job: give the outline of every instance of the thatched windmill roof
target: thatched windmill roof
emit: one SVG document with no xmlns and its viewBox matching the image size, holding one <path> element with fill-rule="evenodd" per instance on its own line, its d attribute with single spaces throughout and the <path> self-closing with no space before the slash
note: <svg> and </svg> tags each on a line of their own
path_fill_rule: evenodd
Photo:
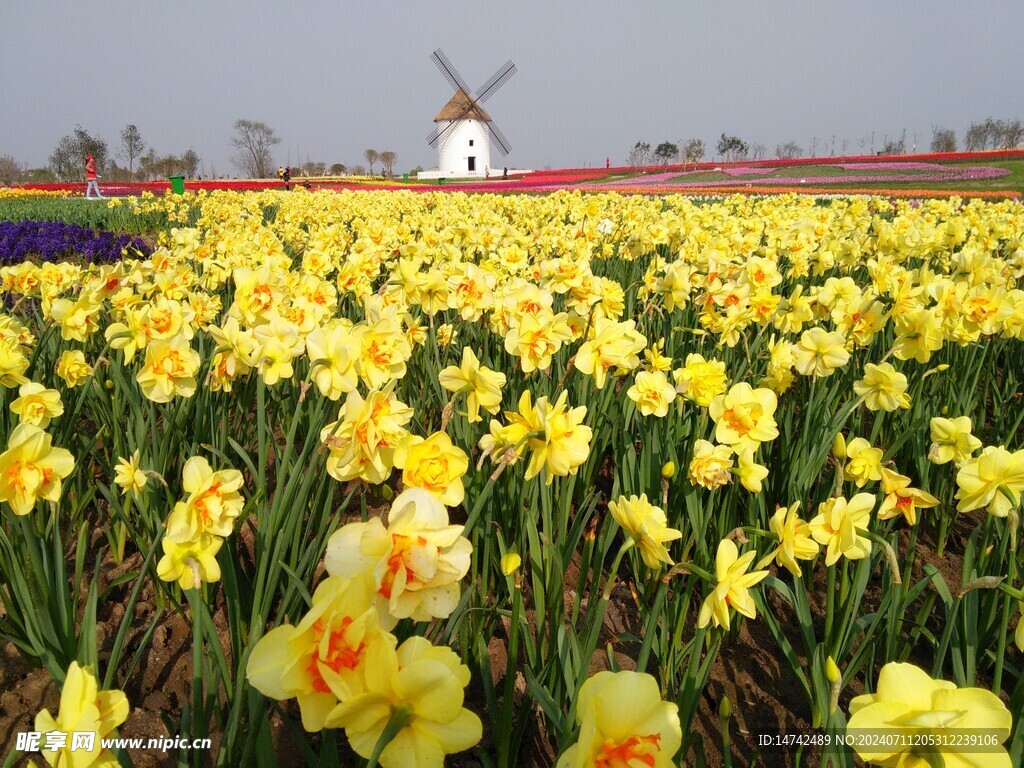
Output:
<svg viewBox="0 0 1024 768">
<path fill-rule="evenodd" d="M 470 97 L 460 87 L 438 114 L 434 117 L 434 122 L 453 121 L 461 119 L 473 119 L 485 122 L 490 122 L 491 118 L 481 106 L 471 101 Z"/>
</svg>

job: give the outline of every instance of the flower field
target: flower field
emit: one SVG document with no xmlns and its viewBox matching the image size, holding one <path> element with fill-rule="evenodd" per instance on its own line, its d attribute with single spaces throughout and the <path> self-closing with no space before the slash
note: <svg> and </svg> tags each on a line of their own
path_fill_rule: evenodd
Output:
<svg viewBox="0 0 1024 768">
<path fill-rule="evenodd" d="M 762 197 L 627 196 L 616 192 L 484 195 L 436 191 L 296 190 L 132 197 L 112 209 L 120 221 L 159 222 L 142 243 L 110 233 L 57 241 L 59 224 L 0 224 L 0 281 L 6 299 L 0 319 L 0 744 L 9 765 L 438 766 L 668 767 L 673 765 L 1012 766 L 1024 763 L 1024 571 L 1019 514 L 1024 482 L 1024 205 L 1018 200 Z M 115 735 L 174 739 L 167 753 L 101 742 Z M 46 736 L 95 733 L 90 749 Z"/>
</svg>

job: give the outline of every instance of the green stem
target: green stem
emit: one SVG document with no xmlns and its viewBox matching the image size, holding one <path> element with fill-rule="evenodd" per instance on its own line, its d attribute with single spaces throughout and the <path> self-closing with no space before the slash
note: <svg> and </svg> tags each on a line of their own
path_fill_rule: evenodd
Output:
<svg viewBox="0 0 1024 768">
<path fill-rule="evenodd" d="M 406 706 L 398 708 L 393 708 L 389 719 L 379 738 L 367 763 L 367 768 L 376 768 L 379 762 L 382 753 L 398 734 L 403 729 L 412 721 L 414 714 L 411 707 Z"/>
</svg>

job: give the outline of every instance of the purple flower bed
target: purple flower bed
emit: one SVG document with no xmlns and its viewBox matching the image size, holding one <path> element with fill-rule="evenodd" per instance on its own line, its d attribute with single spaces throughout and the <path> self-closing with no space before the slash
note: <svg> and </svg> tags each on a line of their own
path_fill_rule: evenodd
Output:
<svg viewBox="0 0 1024 768">
<path fill-rule="evenodd" d="M 58 222 L 26 222 L 18 223 L 0 222 L 0 265 L 11 265 L 20 263 L 30 258 L 53 262 L 63 257 L 79 256 L 89 263 L 112 263 L 121 259 L 125 249 L 135 250 L 148 257 L 153 251 L 142 239 L 102 231 L 98 232 L 75 225 Z"/>
</svg>

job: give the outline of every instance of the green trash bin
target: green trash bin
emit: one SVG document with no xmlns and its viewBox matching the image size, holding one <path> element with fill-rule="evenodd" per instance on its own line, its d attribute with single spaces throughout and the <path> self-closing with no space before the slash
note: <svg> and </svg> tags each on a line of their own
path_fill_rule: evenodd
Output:
<svg viewBox="0 0 1024 768">
<path fill-rule="evenodd" d="M 174 175 L 169 177 L 172 193 L 181 195 L 185 193 L 184 176 L 178 175 Z"/>
<path fill-rule="evenodd" d="M 446 181 L 446 178 L 442 177 L 438 179 L 438 184 L 440 185 L 444 185 Z"/>
<path fill-rule="evenodd" d="M 403 176 L 403 182 L 408 182 L 409 178 L 409 174 L 408 173 L 404 173 Z"/>
</svg>

